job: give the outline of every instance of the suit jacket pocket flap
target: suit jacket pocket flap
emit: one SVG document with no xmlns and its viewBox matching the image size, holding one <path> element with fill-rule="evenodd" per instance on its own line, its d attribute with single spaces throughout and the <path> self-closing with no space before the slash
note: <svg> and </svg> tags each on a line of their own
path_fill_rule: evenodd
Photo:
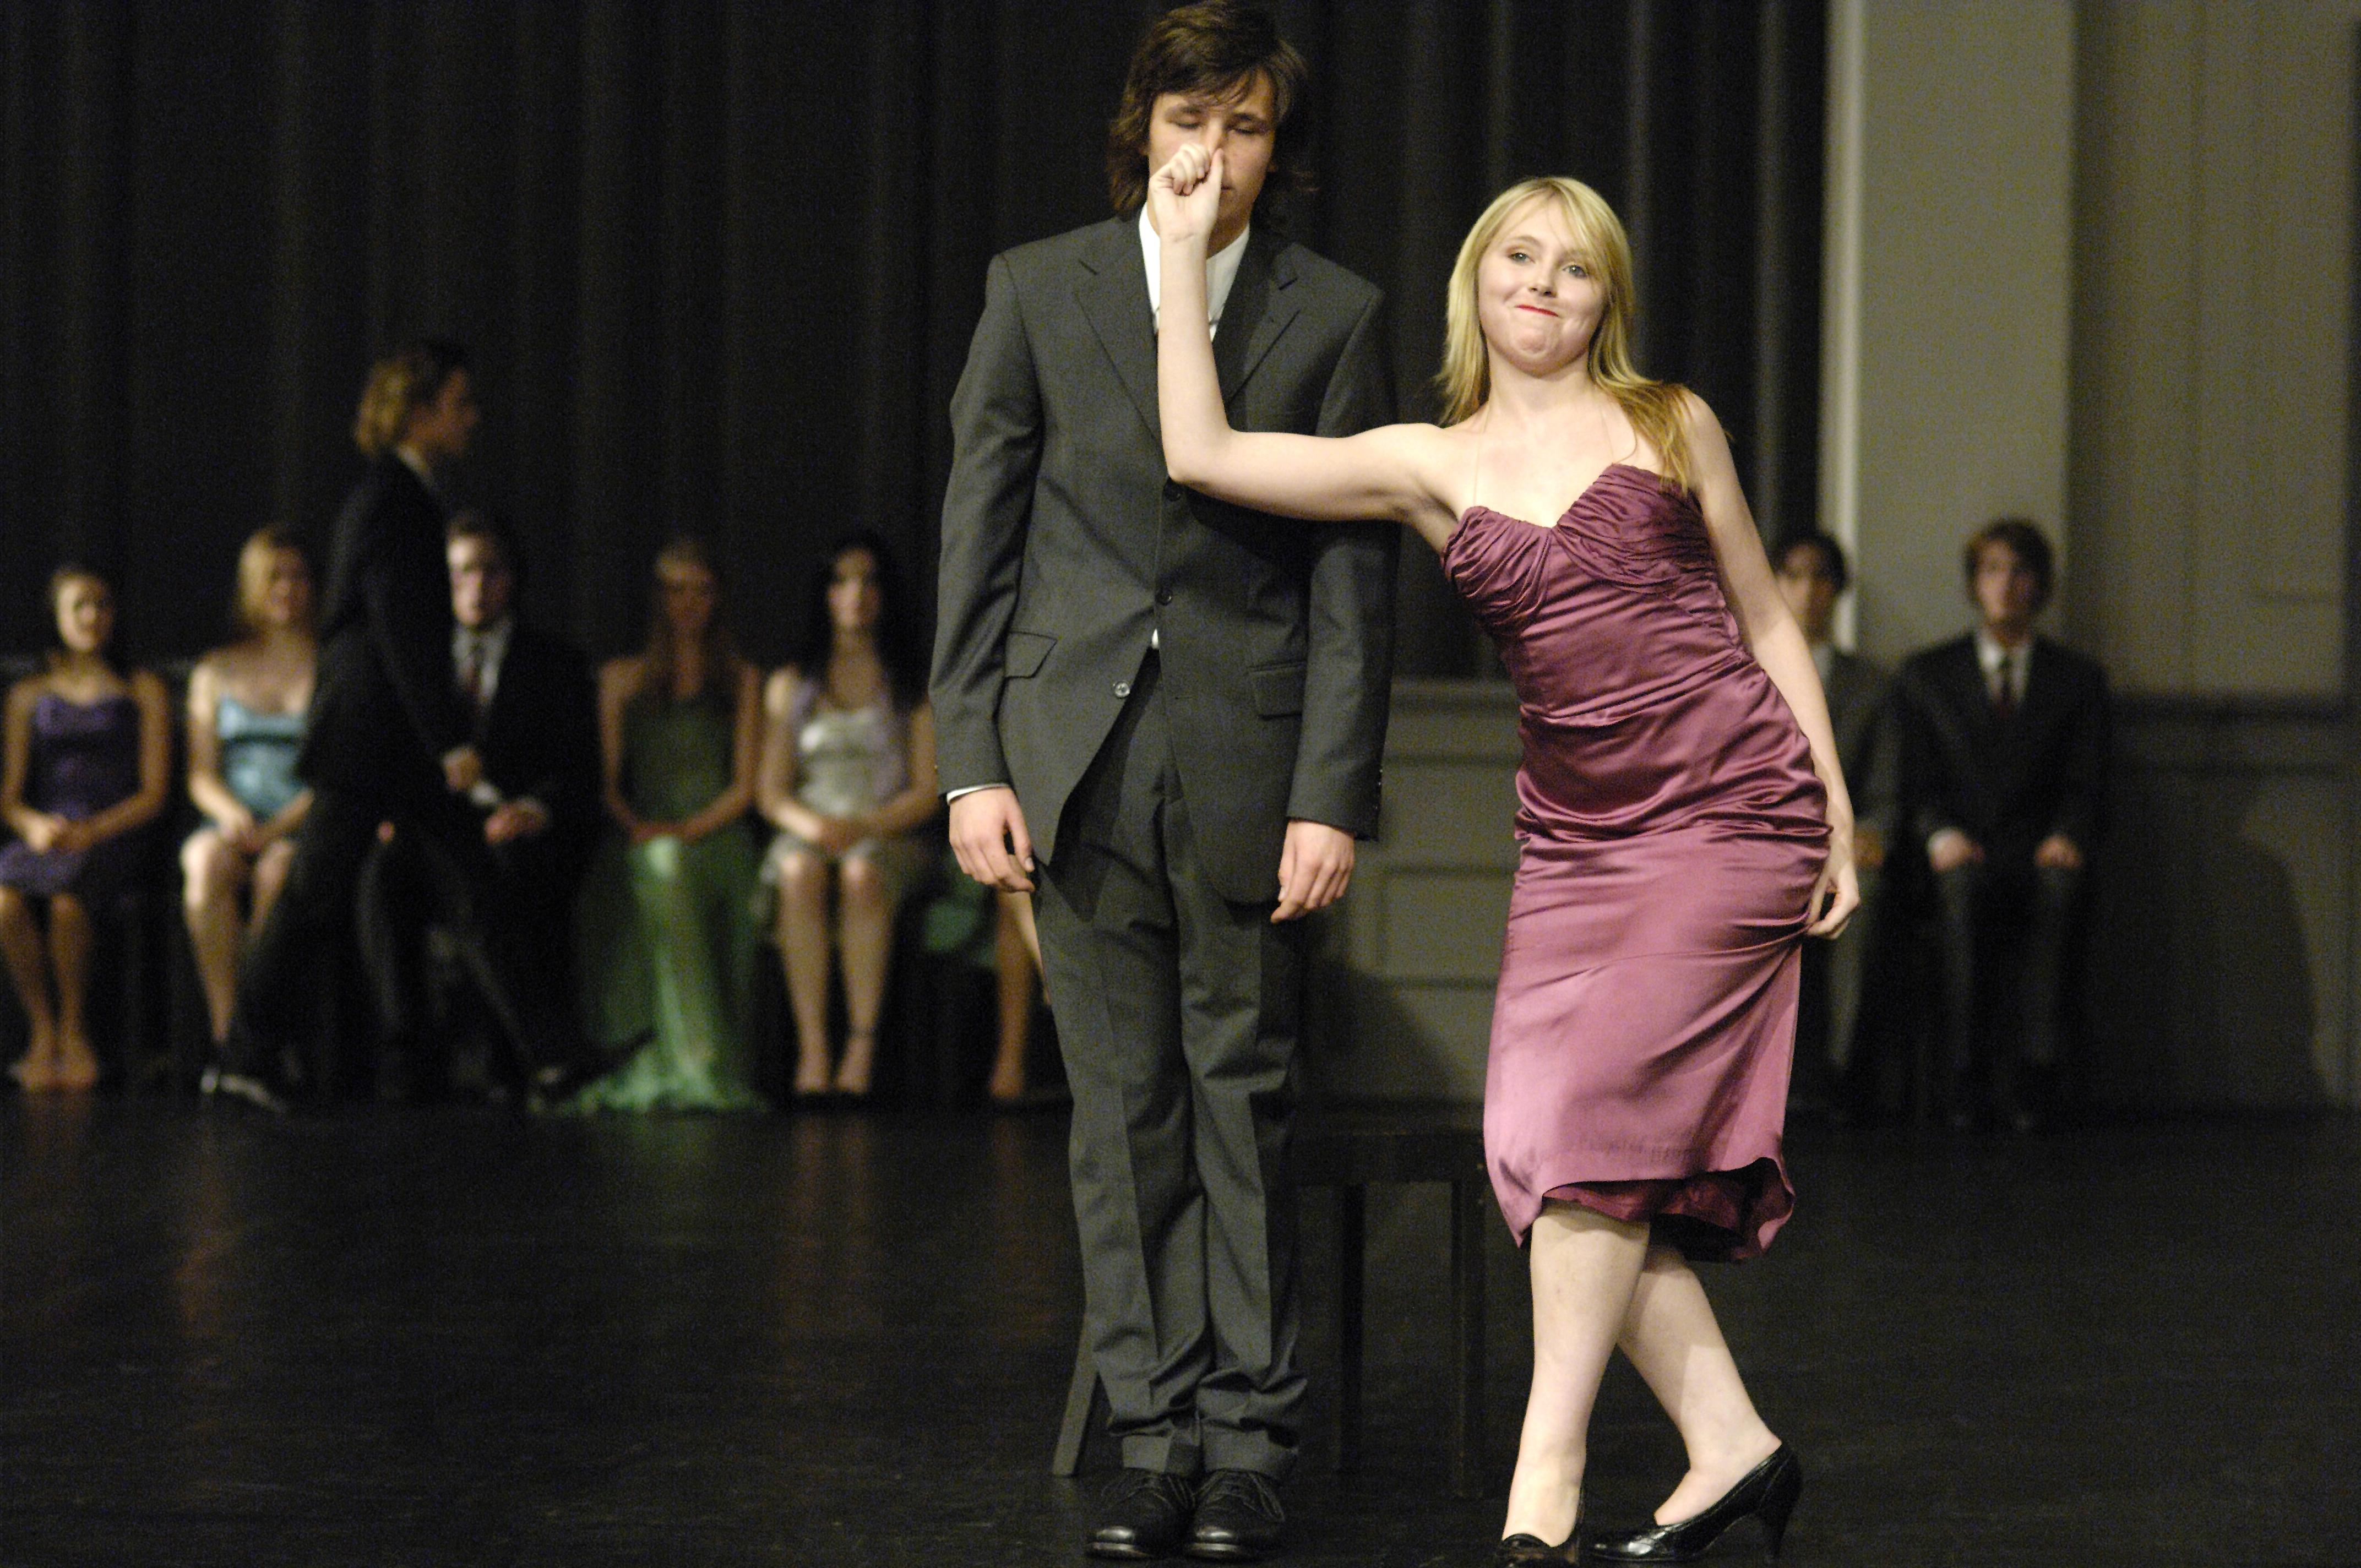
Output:
<svg viewBox="0 0 2361 1568">
<path fill-rule="evenodd" d="M 1029 678 L 1037 674 L 1058 639 L 1051 635 L 1013 630 L 1006 634 L 1004 646 L 1004 675 L 1007 678 Z"/>
<path fill-rule="evenodd" d="M 1302 711 L 1307 666 L 1301 661 L 1254 668 L 1249 674 L 1255 707 L 1259 716 L 1268 718 L 1299 714 Z"/>
</svg>

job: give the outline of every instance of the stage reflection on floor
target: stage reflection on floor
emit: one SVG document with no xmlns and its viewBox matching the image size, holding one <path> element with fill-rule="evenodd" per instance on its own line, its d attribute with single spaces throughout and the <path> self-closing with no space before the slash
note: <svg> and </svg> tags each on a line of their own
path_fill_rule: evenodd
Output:
<svg viewBox="0 0 2361 1568">
<path fill-rule="evenodd" d="M 374 1112 L 277 1124 L 175 1102 L 12 1102 L 0 1111 L 0 1551 L 7 1564 L 1010 1564 L 1075 1561 L 1104 1447 L 1077 1483 L 1046 1474 L 1079 1314 L 1062 1120 L 835 1115 L 532 1122 L 478 1111 Z M 1766 1260 L 1708 1276 L 1760 1403 L 1808 1466 L 1787 1560 L 1800 1564 L 2345 1563 L 2361 1545 L 2361 1124 L 2348 1119 L 2118 1126 L 2016 1143 L 1802 1130 L 1794 1140 L 1799 1213 Z M 1479 1562 L 1500 1504 L 1444 1499 L 1445 1213 L 1441 1189 L 1372 1195 L 1366 1470 L 1338 1477 L 1317 1415 L 1290 1499 L 1300 1564 Z M 1599 1412 L 1588 1504 L 1594 1520 L 1635 1519 L 1678 1475 L 1679 1446 L 1627 1367 L 1616 1369 Z M 1498 1234 L 1491 1256 L 1493 1457 L 1505 1482 L 1530 1352 L 1521 1256 Z M 1323 1207 L 1307 1210 L 1307 1358 L 1324 1365 L 1331 1321 Z"/>
</svg>

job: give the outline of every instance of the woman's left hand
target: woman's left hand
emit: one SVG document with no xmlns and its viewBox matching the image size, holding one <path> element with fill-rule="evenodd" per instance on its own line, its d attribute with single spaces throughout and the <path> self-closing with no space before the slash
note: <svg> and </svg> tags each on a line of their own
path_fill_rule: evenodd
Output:
<svg viewBox="0 0 2361 1568">
<path fill-rule="evenodd" d="M 1807 936 L 1832 938 L 1839 935 L 1861 903 L 1849 829 L 1831 833 L 1829 852 L 1807 903 Z"/>
</svg>

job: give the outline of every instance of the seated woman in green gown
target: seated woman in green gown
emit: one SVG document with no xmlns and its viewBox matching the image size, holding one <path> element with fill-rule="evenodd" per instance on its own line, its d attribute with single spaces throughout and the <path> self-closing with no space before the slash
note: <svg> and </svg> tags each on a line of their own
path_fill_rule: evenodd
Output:
<svg viewBox="0 0 2361 1568">
<path fill-rule="evenodd" d="M 576 1110 L 759 1111 L 768 1107 L 752 1087 L 746 1020 L 759 939 L 752 903 L 761 859 L 746 817 L 753 801 L 761 726 L 758 674 L 735 652 L 724 626 L 720 579 L 701 541 L 678 537 L 656 556 L 648 643 L 641 654 L 612 660 L 600 670 L 598 696 L 608 831 L 586 880 L 578 917 L 586 1020 L 594 1041 L 614 1051 L 644 1040 L 620 1068 L 586 1087 L 572 1103 Z"/>
</svg>

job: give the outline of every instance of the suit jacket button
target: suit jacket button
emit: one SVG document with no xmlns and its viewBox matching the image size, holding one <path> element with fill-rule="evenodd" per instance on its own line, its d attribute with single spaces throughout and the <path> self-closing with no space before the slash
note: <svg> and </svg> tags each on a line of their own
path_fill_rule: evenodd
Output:
<svg viewBox="0 0 2361 1568">
<path fill-rule="evenodd" d="M 1170 589 L 1159 589 L 1155 597 L 1158 605 L 1169 605 L 1172 603 L 1174 597 Z"/>
<path fill-rule="evenodd" d="M 1119 682 L 1115 684 L 1113 688 L 1114 694 L 1119 699 L 1126 698 L 1129 696 L 1132 688 L 1130 683 L 1125 682 Z"/>
</svg>

